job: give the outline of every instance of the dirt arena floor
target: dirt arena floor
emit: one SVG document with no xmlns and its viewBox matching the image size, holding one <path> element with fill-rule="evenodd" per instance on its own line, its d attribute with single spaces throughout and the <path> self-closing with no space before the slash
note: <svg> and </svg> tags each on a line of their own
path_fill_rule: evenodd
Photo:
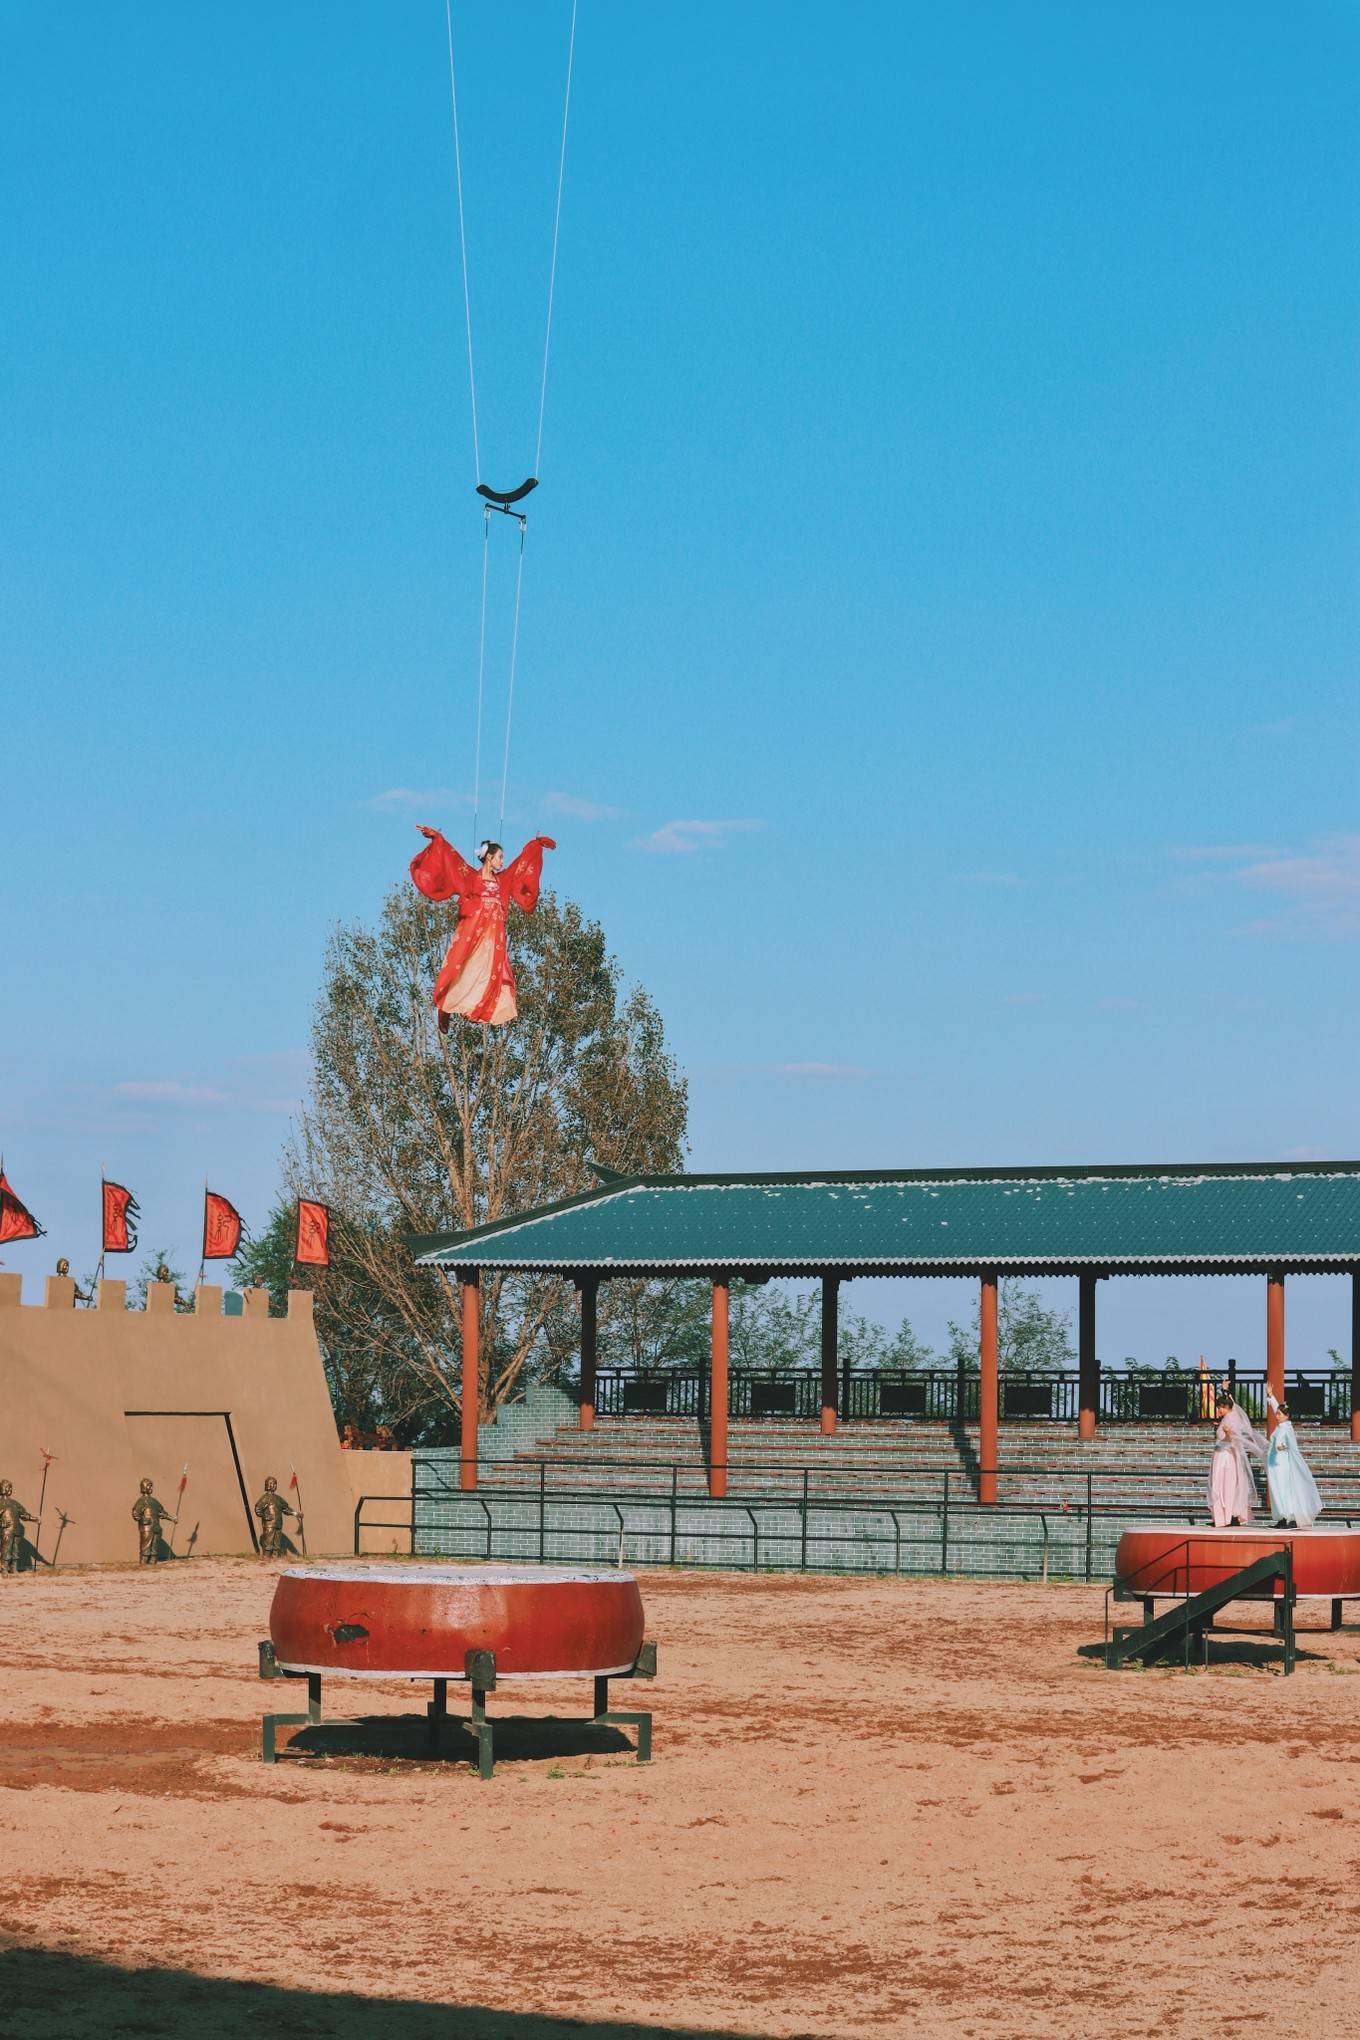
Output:
<svg viewBox="0 0 1360 2040">
<path fill-rule="evenodd" d="M 309 1733 L 316 1754 L 268 1769 L 257 1759 L 260 1713 L 292 1701 L 254 1676 L 274 1575 L 256 1562 L 205 1560 L 144 1574 L 122 1569 L 0 1579 L 0 1816 L 5 1877 L 0 1912 L 0 2034 L 76 2040 L 127 2033 L 218 2038 L 268 2030 L 351 2040 L 662 2040 L 693 2030 L 728 2036 L 957 2036 L 962 2039 L 1360 2033 L 1360 1635 L 1310 1635 L 1289 1682 L 1268 1639 L 1223 1641 L 1211 1670 L 1108 1673 L 1081 1651 L 1101 1636 L 1102 1592 L 1087 1587 L 644 1574 L 649 1631 L 660 1643 L 655 1762 L 636 1766 L 615 1730 L 504 1731 L 495 1779 L 479 1783 L 454 1732 L 444 1761 L 394 1766 L 404 1735 L 389 1725 Z M 502 1688 L 491 1706 L 587 1711 L 586 1682 Z M 428 1689 L 365 1687 L 364 1707 L 397 1713 Z M 326 1704 L 342 1709 L 356 1690 L 333 1683 Z"/>
</svg>

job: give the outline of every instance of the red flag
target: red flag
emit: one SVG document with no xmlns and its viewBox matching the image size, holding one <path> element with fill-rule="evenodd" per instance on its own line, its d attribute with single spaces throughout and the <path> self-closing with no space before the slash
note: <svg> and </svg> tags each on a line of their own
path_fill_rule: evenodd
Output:
<svg viewBox="0 0 1360 2040">
<path fill-rule="evenodd" d="M 137 1246 L 136 1222 L 140 1216 L 139 1206 L 127 1187 L 102 1178 L 102 1249 L 105 1254 L 132 1252 Z"/>
<path fill-rule="evenodd" d="M 203 1241 L 202 1260 L 230 1259 L 236 1254 L 241 1240 L 243 1225 L 240 1215 L 226 1197 L 205 1190 Z"/>
<path fill-rule="evenodd" d="M 39 1237 L 46 1231 L 13 1191 L 4 1173 L 0 1169 L 0 1243 Z"/>
<path fill-rule="evenodd" d="M 329 1229 L 330 1215 L 328 1205 L 312 1200 L 299 1199 L 297 1206 L 296 1236 L 294 1262 L 298 1265 L 325 1267 L 330 1265 L 329 1242 Z"/>
<path fill-rule="evenodd" d="M 291 1476 L 289 1486 L 292 1491 L 298 1490 L 298 1479 L 295 1468 L 290 1468 Z"/>
</svg>

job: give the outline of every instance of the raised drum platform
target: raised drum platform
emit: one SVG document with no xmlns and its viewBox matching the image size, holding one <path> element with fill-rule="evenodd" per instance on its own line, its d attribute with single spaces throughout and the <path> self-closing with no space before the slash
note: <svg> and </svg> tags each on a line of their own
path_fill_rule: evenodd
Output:
<svg viewBox="0 0 1360 2040">
<path fill-rule="evenodd" d="M 1150 1599 L 1194 1595 L 1219 1584 L 1258 1559 L 1287 1547 L 1291 1551 L 1295 1598 L 1327 1599 L 1335 1604 L 1360 1595 L 1360 1530 L 1324 1525 L 1302 1530 L 1261 1525 L 1222 1529 L 1164 1524 L 1133 1525 L 1121 1535 L 1114 1559 L 1120 1597 Z M 1260 1590 L 1263 1597 L 1277 1596 L 1284 1590 L 1279 1580 Z"/>
<path fill-rule="evenodd" d="M 334 1565 L 287 1568 L 279 1579 L 270 1613 L 270 1638 L 260 1644 L 260 1677 L 308 1679 L 308 1713 L 264 1716 L 262 1758 L 276 1762 L 276 1728 L 320 1724 L 322 1678 L 430 1680 L 434 1696 L 426 1711 L 431 1745 L 436 1748 L 447 1713 L 447 1682 L 464 1680 L 471 1686 L 471 1727 L 477 1738 L 479 1774 L 493 1774 L 493 1730 L 484 1703 L 501 1679 L 587 1675 L 595 1681 L 592 1723 L 635 1726 L 639 1762 L 650 1758 L 651 1715 L 609 1710 L 609 1679 L 655 1676 L 656 1646 L 644 1643 L 642 1598 L 632 1573 L 529 1566 L 462 1566 L 414 1563 L 401 1566 Z"/>
</svg>

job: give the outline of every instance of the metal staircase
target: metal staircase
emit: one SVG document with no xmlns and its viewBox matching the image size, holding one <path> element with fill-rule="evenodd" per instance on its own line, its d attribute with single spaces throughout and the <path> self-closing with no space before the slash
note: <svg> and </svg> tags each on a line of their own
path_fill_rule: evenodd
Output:
<svg viewBox="0 0 1360 2040">
<path fill-rule="evenodd" d="M 1179 1596 L 1172 1607 L 1160 1615 L 1147 1615 L 1156 1602 L 1143 1585 L 1133 1585 L 1145 1579 L 1146 1568 L 1115 1582 L 1106 1595 L 1105 1665 L 1114 1670 L 1137 1658 L 1146 1666 L 1171 1655 L 1178 1646 L 1185 1666 L 1207 1663 L 1207 1634 L 1216 1611 L 1278 1579 L 1283 1581 L 1283 1595 L 1273 1600 L 1276 1634 L 1283 1642 L 1284 1674 L 1293 1673 L 1295 1660 L 1294 1597 L 1292 1551 L 1287 1547 L 1266 1555 L 1198 1593 Z M 1109 1606 L 1111 1600 L 1142 1599 L 1146 1619 L 1139 1625 L 1110 1625 Z M 1185 1554 L 1183 1566 L 1170 1568 L 1173 1581 L 1183 1569 L 1188 1584 L 1191 1565 L 1188 1540 L 1176 1549 Z"/>
</svg>

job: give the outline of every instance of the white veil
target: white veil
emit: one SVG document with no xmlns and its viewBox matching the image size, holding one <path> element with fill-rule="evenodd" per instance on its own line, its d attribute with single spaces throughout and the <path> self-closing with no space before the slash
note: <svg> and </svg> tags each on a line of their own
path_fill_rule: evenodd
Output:
<svg viewBox="0 0 1360 2040">
<path fill-rule="evenodd" d="M 1269 1442 L 1267 1472 L 1273 1510 L 1276 1515 L 1291 1518 L 1299 1528 L 1309 1528 L 1323 1510 L 1322 1498 L 1315 1479 L 1302 1453 L 1292 1422 L 1286 1417 L 1281 1419 Z"/>
<path fill-rule="evenodd" d="M 1264 1434 L 1257 1430 L 1241 1405 L 1234 1402 L 1218 1421 L 1224 1435 L 1223 1443 L 1233 1456 L 1236 1492 L 1230 1514 L 1247 1523 L 1258 1500 L 1250 1459 L 1254 1458 L 1264 1466 L 1266 1462 L 1268 1442 Z M 1213 1481 L 1211 1472 L 1209 1497 L 1211 1515 L 1213 1510 Z"/>
</svg>

